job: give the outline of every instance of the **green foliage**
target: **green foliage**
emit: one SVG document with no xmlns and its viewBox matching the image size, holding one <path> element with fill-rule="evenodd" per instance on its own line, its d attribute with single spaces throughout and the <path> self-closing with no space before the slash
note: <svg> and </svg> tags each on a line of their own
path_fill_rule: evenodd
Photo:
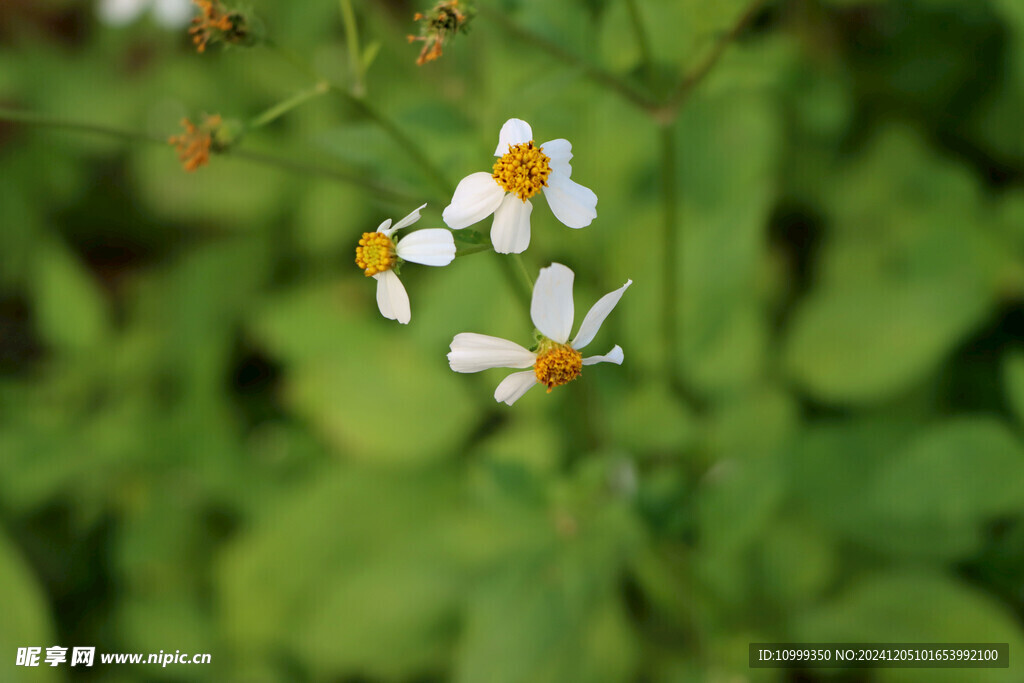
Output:
<svg viewBox="0 0 1024 683">
<path fill-rule="evenodd" d="M 445 44 L 443 57 L 417 68 L 412 15 L 433 3 L 351 2 L 356 22 L 345 27 L 337 2 L 252 3 L 271 40 L 320 73 L 316 78 L 272 46 L 195 53 L 182 26 L 169 31 L 152 11 L 121 27 L 102 23 L 92 0 L 0 3 L 0 532 L 0 648 L 94 645 L 99 652 L 211 652 L 212 666 L 94 669 L 95 680 L 578 682 L 964 681 L 964 670 L 873 670 L 864 677 L 748 668 L 747 644 L 756 641 L 998 641 L 1024 652 L 1024 307 L 1024 4 L 1015 0 L 803 0 L 799 2 L 668 0 L 479 1 L 471 29 Z M 491 398 L 507 370 L 453 374 L 444 356 L 455 332 L 479 332 L 530 345 L 534 331 L 517 273 L 506 257 L 487 252 L 490 218 L 455 235 L 462 254 L 447 268 L 403 267 L 413 318 L 406 327 L 378 315 L 374 282 L 352 264 L 358 236 L 427 202 L 419 228 L 437 228 L 458 179 L 491 168 L 498 129 L 511 116 L 530 121 L 538 143 L 564 137 L 572 143 L 572 178 L 598 194 L 598 219 L 581 231 L 565 228 L 536 196 L 527 271 L 558 262 L 574 268 L 576 323 L 603 293 L 634 282 L 587 352 L 623 347 L 624 364 L 587 367 L 579 380 L 548 393 L 537 387 L 510 409 Z M 186 175 L 165 139 L 205 113 L 248 122 L 324 77 L 337 85 L 244 136 L 239 146 Z M 9 108 L 135 133 L 124 138 L 79 128 L 18 123 Z M 1020 667 L 971 673 L 970 681 L 1020 681 Z M 64 669 L 38 668 L 25 679 L 63 680 Z"/>
</svg>

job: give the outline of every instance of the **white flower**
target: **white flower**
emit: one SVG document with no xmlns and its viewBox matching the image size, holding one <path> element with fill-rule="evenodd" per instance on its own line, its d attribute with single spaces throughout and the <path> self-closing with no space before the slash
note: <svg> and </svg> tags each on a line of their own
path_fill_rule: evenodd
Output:
<svg viewBox="0 0 1024 683">
<path fill-rule="evenodd" d="M 575 338 L 568 343 L 574 316 L 572 289 L 574 276 L 573 270 L 554 262 L 549 268 L 542 268 L 534 287 L 531 308 L 532 322 L 543 337 L 533 352 L 513 342 L 496 337 L 472 333 L 457 333 L 450 346 L 451 350 L 447 357 L 453 371 L 467 373 L 500 367 L 533 369 L 508 375 L 498 386 L 494 395 L 495 400 L 511 405 L 536 384 L 545 384 L 550 392 L 553 387 L 568 383 L 579 376 L 583 366 L 604 362 L 621 364 L 624 358 L 622 349 L 617 345 L 605 355 L 582 358 L 579 351 L 593 340 L 606 317 L 613 310 L 632 281 L 628 280 L 622 287 L 603 296 L 587 313 Z"/>
<path fill-rule="evenodd" d="M 490 239 L 497 253 L 521 253 L 528 247 L 530 240 L 531 197 L 542 190 L 555 217 L 569 228 L 584 228 L 596 218 L 597 198 L 593 191 L 571 180 L 571 145 L 566 139 L 556 139 L 535 147 L 530 125 L 519 119 L 510 119 L 502 127 L 495 156 L 500 157 L 494 166 L 493 173 L 481 172 L 470 174 L 459 183 L 449 206 L 444 209 L 443 218 L 451 229 L 461 229 L 476 223 L 494 213 Z"/>
<path fill-rule="evenodd" d="M 456 249 L 452 235 L 449 231 L 441 228 L 418 230 L 397 241 L 391 237 L 395 232 L 420 220 L 420 211 L 427 205 L 424 204 L 392 226 L 391 218 L 382 222 L 376 232 L 363 233 L 356 251 L 356 264 L 377 281 L 377 302 L 381 315 L 407 325 L 411 318 L 410 304 L 406 290 L 393 269 L 405 261 L 432 266 L 446 266 L 455 258 Z"/>
<path fill-rule="evenodd" d="M 99 0 L 97 11 L 100 21 L 112 25 L 124 25 L 136 20 L 146 9 L 152 9 L 156 21 L 161 25 L 167 28 L 179 28 L 189 23 L 194 10 L 191 0 Z"/>
</svg>

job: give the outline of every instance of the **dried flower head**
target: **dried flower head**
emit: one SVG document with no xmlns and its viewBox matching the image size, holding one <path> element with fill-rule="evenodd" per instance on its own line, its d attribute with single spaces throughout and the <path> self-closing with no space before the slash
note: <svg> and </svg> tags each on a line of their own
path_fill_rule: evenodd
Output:
<svg viewBox="0 0 1024 683">
<path fill-rule="evenodd" d="M 183 133 L 169 138 L 168 143 L 175 147 L 185 172 L 192 172 L 208 164 L 211 152 L 216 153 L 226 151 L 240 135 L 240 125 L 233 121 L 225 122 L 220 115 L 204 115 L 203 121 L 197 126 L 187 118 L 182 119 L 181 124 L 184 129 Z"/>
<path fill-rule="evenodd" d="M 253 43 L 253 33 L 250 21 L 244 12 L 233 10 L 227 10 L 219 0 L 192 0 L 201 13 L 191 20 L 192 25 L 189 31 L 198 53 L 203 53 L 209 43 L 222 42 L 236 45 L 249 44 Z"/>
<path fill-rule="evenodd" d="M 422 65 L 442 56 L 442 45 L 458 32 L 466 30 L 468 23 L 473 18 L 473 11 L 465 6 L 461 9 L 459 0 L 441 0 L 430 10 L 426 13 L 416 13 L 413 20 L 420 23 L 420 36 L 408 35 L 409 43 L 416 41 L 423 41 L 424 45 L 416 61 L 417 65 Z"/>
</svg>

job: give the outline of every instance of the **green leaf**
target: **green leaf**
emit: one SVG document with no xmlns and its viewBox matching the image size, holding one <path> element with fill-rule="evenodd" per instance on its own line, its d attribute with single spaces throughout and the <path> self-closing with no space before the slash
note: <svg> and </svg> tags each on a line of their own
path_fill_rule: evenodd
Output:
<svg viewBox="0 0 1024 683">
<path fill-rule="evenodd" d="M 219 578 L 228 635 L 239 650 L 270 661 L 284 655 L 299 656 L 324 678 L 354 669 L 389 678 L 406 677 L 443 657 L 453 638 L 455 609 L 471 567 L 465 547 L 476 553 L 495 544 L 474 535 L 468 525 L 460 525 L 460 517 L 471 518 L 459 480 L 444 472 L 424 471 L 390 475 L 361 467 L 331 470 L 264 515 L 250 532 L 240 537 L 223 558 Z"/>
<path fill-rule="evenodd" d="M 845 289 L 832 288 L 812 294 L 796 311 L 785 344 L 784 363 L 790 375 L 815 398 L 832 403 L 857 404 L 888 398 L 922 381 L 939 366 L 953 348 L 977 326 L 988 312 L 992 297 L 985 290 L 937 279 L 907 284 L 868 283 Z"/>
<path fill-rule="evenodd" d="M 45 648 L 56 645 L 69 646 L 65 643 L 56 642 L 54 630 L 50 622 L 49 606 L 28 565 L 24 562 L 15 546 L 4 536 L 0 534 L 0 601 L 4 606 L 4 617 L 0 622 L 0 651 L 8 658 L 4 666 L 13 668 L 17 649 L 24 647 L 41 647 L 40 662 L 45 658 Z M 59 671 L 49 666 L 44 665 L 31 670 L 31 680 L 50 681 L 60 680 Z"/>
<path fill-rule="evenodd" d="M 110 330 L 109 312 L 102 292 L 92 276 L 78 259 L 61 242 L 46 240 L 37 248 L 34 259 L 33 296 L 40 333 L 47 342 L 62 351 L 81 351 L 95 347 L 108 337 Z"/>
<path fill-rule="evenodd" d="M 610 413 L 608 427 L 618 444 L 640 452 L 681 454 L 693 443 L 697 435 L 697 427 L 695 418 L 689 409 L 662 382 L 644 385 L 617 397 L 617 409 Z"/>
<path fill-rule="evenodd" d="M 635 524 L 623 506 L 608 506 L 593 517 L 562 525 L 563 537 L 530 553 L 521 553 L 510 559 L 494 576 L 483 582 L 471 596 L 464 634 L 456 656 L 456 682 L 488 681 L 492 683 L 587 681 L 630 681 L 636 654 L 622 605 L 616 595 L 616 578 L 624 560 L 636 542 Z"/>
<path fill-rule="evenodd" d="M 961 557 L 978 549 L 984 522 L 1024 510 L 1020 493 L 1024 488 L 1024 448 L 1003 423 L 991 418 L 957 418 L 926 430 L 889 458 L 877 473 L 872 484 L 863 490 L 864 505 L 868 520 L 863 528 L 861 541 L 897 554 L 946 557 Z"/>
<path fill-rule="evenodd" d="M 981 591 L 946 577 L 923 573 L 896 572 L 864 577 L 847 587 L 833 600 L 796 617 L 792 625 L 793 640 L 808 642 L 1009 642 L 1011 653 L 1020 651 L 1024 646 L 1024 636 L 1016 619 L 1009 610 Z M 965 680 L 964 670 L 951 669 L 881 669 L 874 672 L 878 681 L 908 683 L 939 683 Z M 1017 681 L 1020 673 L 1011 669 L 972 670 L 969 680 L 986 682 Z"/>
<path fill-rule="evenodd" d="M 722 392 L 755 379 L 764 364 L 768 338 L 767 321 L 758 300 L 758 276 L 768 215 L 775 193 L 775 168 L 779 150 L 779 115 L 771 101 L 746 89 L 695 98 L 682 112 L 676 127 L 677 188 L 679 206 L 677 271 L 681 280 L 680 327 L 683 331 L 680 353 L 675 354 L 693 385 L 708 392 Z"/>
</svg>

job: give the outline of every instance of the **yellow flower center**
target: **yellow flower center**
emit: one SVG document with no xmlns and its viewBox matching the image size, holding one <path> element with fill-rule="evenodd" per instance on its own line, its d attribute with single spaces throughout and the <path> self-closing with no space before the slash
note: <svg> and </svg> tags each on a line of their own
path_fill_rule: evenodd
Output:
<svg viewBox="0 0 1024 683">
<path fill-rule="evenodd" d="M 547 385 L 549 394 L 555 386 L 561 386 L 579 377 L 582 369 L 582 358 L 581 353 L 566 344 L 558 344 L 546 339 L 541 345 L 534 367 L 534 371 L 539 383 Z"/>
<path fill-rule="evenodd" d="M 356 263 L 359 268 L 364 270 L 367 277 L 392 269 L 397 262 L 395 245 L 391 238 L 381 232 L 368 232 L 363 234 L 356 249 Z"/>
<path fill-rule="evenodd" d="M 547 183 L 551 170 L 549 157 L 543 153 L 542 148 L 534 145 L 533 141 L 516 145 L 509 145 L 509 151 L 495 162 L 492 176 L 501 187 L 525 201 L 541 190 Z"/>
</svg>

